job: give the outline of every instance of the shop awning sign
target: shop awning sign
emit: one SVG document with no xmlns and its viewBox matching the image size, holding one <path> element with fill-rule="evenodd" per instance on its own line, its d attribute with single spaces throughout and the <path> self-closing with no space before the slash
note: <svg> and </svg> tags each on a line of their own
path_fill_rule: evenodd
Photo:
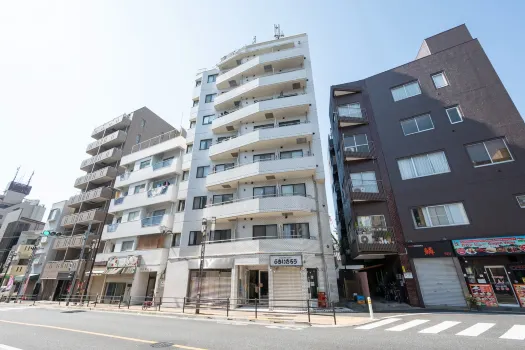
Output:
<svg viewBox="0 0 525 350">
<path fill-rule="evenodd" d="M 452 241 L 454 249 L 459 256 L 483 256 L 498 255 L 521 254 L 525 254 L 525 236 L 509 236 L 505 237 L 501 237 L 477 239 L 455 240 Z"/>
<path fill-rule="evenodd" d="M 302 256 L 300 255 L 273 255 L 275 256 L 270 256 L 270 266 L 278 267 L 281 266 L 295 266 L 299 267 L 303 265 L 302 260 Z"/>
<path fill-rule="evenodd" d="M 431 242 L 412 244 L 408 244 L 406 247 L 408 255 L 412 258 L 426 258 L 449 257 L 453 257 L 453 252 L 452 247 L 449 241 L 439 241 L 437 242 Z"/>
</svg>

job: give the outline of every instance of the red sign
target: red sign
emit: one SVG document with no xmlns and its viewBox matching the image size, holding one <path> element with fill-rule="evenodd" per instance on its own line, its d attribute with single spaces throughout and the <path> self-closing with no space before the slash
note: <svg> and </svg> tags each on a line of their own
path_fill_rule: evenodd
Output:
<svg viewBox="0 0 525 350">
<path fill-rule="evenodd" d="M 516 294 L 517 297 L 521 306 L 521 307 L 525 307 L 525 284 L 514 284 L 513 286 L 515 290 Z"/>
<path fill-rule="evenodd" d="M 495 295 L 492 286 L 489 284 L 470 284 L 469 286 L 471 290 L 472 296 L 477 299 L 478 303 L 485 306 L 490 307 L 497 307 L 499 306 Z"/>
</svg>

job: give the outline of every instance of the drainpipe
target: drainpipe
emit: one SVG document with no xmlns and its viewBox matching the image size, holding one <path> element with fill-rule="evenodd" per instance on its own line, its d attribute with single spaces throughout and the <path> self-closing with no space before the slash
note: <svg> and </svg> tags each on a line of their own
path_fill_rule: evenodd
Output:
<svg viewBox="0 0 525 350">
<path fill-rule="evenodd" d="M 312 178 L 314 184 L 314 188 L 316 208 L 317 223 L 319 236 L 319 242 L 321 250 L 322 263 L 323 263 L 325 291 L 327 295 L 328 300 L 331 301 L 331 294 L 328 282 L 327 272 L 327 266 L 325 258 L 324 250 L 323 235 L 321 227 L 319 201 L 318 190 L 315 174 Z"/>
</svg>

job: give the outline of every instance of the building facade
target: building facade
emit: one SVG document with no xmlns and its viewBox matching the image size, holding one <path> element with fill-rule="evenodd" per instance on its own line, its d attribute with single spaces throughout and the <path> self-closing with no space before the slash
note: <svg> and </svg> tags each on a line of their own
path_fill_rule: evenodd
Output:
<svg viewBox="0 0 525 350">
<path fill-rule="evenodd" d="M 347 263 L 360 262 L 367 269 L 369 285 L 393 282 L 403 287 L 411 304 L 429 306 L 465 306 L 465 295 L 471 294 L 486 306 L 525 306 L 525 215 L 525 184 L 522 179 L 525 172 L 525 124 L 479 42 L 472 38 L 466 27 L 462 25 L 424 40 L 416 60 L 360 81 L 331 86 L 331 98 L 333 151 L 342 207 L 337 217 L 346 229 L 346 237 L 342 237 Z M 385 255 L 372 261 L 369 253 Z"/>
<path fill-rule="evenodd" d="M 201 243 L 205 242 L 205 254 L 202 260 L 204 272 L 201 278 L 201 298 L 230 298 L 234 304 L 261 302 L 277 306 L 282 299 L 295 300 L 317 299 L 319 293 L 324 293 L 330 301 L 338 301 L 338 295 L 324 183 L 325 179 L 307 34 L 302 34 L 246 46 L 221 58 L 215 69 L 198 72 L 195 81 L 186 150 L 182 165 L 182 181 L 179 186 L 173 245 L 168 259 L 164 297 L 196 297 L 198 293 Z"/>
</svg>

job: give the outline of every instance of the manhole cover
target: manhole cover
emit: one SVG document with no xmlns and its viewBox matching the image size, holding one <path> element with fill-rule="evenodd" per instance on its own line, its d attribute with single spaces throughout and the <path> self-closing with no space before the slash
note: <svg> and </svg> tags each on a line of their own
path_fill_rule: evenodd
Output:
<svg viewBox="0 0 525 350">
<path fill-rule="evenodd" d="M 160 342 L 151 345 L 152 348 L 168 348 L 173 346 L 174 344 L 175 343 L 165 342 Z"/>
<path fill-rule="evenodd" d="M 71 310 L 69 311 L 64 311 L 60 313 L 77 313 L 86 312 L 83 310 Z"/>
</svg>

